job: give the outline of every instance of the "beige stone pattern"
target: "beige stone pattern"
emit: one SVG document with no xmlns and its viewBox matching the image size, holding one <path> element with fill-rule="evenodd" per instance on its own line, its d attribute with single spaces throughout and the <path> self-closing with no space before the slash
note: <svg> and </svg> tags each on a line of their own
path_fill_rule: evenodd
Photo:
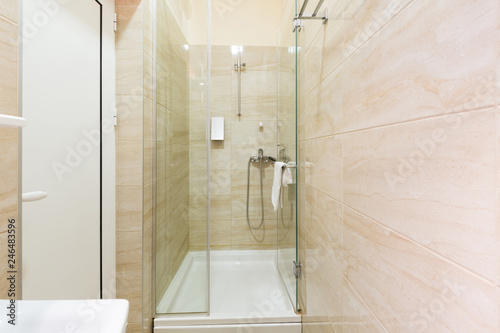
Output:
<svg viewBox="0 0 500 333">
<path fill-rule="evenodd" d="M 156 156 L 156 218 L 155 222 L 156 234 L 156 273 L 155 308 L 172 281 L 188 250 L 189 242 L 189 212 L 190 198 L 189 194 L 190 183 L 189 164 L 191 153 L 189 143 L 190 134 L 189 125 L 189 88 L 188 77 L 189 51 L 184 47 L 187 43 L 186 37 L 165 2 L 159 2 L 157 10 L 158 20 L 157 28 L 156 51 L 156 119 L 152 122 L 156 128 L 155 152 Z"/>
<path fill-rule="evenodd" d="M 337 6 L 336 19 L 331 18 L 326 25 L 310 21 L 299 35 L 299 107 L 298 114 L 299 162 L 299 252 L 305 271 L 299 290 L 305 332 L 495 332 L 499 331 L 500 295 L 500 229 L 498 191 L 499 131 L 498 94 L 500 11 L 499 2 L 466 0 L 420 1 L 361 0 L 357 1 L 325 1 L 325 6 Z"/>
<path fill-rule="evenodd" d="M 13 128 L 0 128 L 0 210 L 0 299 L 9 299 L 8 294 L 9 284 L 7 280 L 8 240 L 8 228 L 9 220 L 18 220 L 18 130 Z M 0 114 L 18 116 L 18 24 L 18 1 L 9 1 L 0 4 L 0 73 L 2 73 L 0 77 Z M 20 250 L 16 248 L 17 253 Z"/>
<path fill-rule="evenodd" d="M 242 117 L 236 116 L 238 105 L 237 75 L 234 70 L 235 57 L 230 46 L 212 46 L 212 59 L 210 109 L 210 116 L 225 116 L 225 141 L 210 141 L 210 245 L 212 249 L 271 249 L 276 247 L 276 214 L 273 209 L 270 196 L 273 176 L 273 165 L 269 163 L 263 165 L 264 211 L 264 227 L 260 230 L 251 230 L 246 221 L 247 172 L 249 156 L 256 155 L 259 148 L 264 149 L 264 155 L 277 156 L 276 82 L 276 51 L 275 47 L 243 46 L 242 61 L 248 65 L 242 75 Z M 207 164 L 206 123 L 206 102 L 200 98 L 205 88 L 199 83 L 205 83 L 206 71 L 202 70 L 207 52 L 206 46 L 192 45 L 189 51 L 190 73 L 194 74 L 195 79 L 190 80 L 189 129 L 189 153 L 190 205 L 189 246 L 190 250 L 203 250 L 207 249 L 206 194 L 207 175 L 205 171 Z M 249 213 L 252 225 L 258 226 L 261 220 L 260 181 L 258 164 L 252 164 Z M 261 120 L 264 124 L 263 128 L 258 127 Z"/>
<path fill-rule="evenodd" d="M 143 30 L 144 13 L 147 9 L 149 1 L 128 1 L 118 0 L 116 4 L 118 27 L 115 40 L 116 54 L 116 98 L 119 121 L 116 134 L 116 245 L 117 297 L 129 300 L 130 304 L 127 333 L 142 333 L 142 327 L 152 327 L 152 312 L 145 312 L 152 307 L 146 305 L 152 301 L 148 294 L 143 294 L 143 290 L 151 286 L 150 269 L 143 257 L 152 246 L 151 242 L 143 242 L 143 223 L 146 223 L 146 213 L 143 209 L 143 199 L 146 195 L 147 184 L 151 192 L 151 166 L 147 152 L 151 150 L 152 137 L 145 137 L 146 132 L 143 127 L 147 111 L 151 110 L 146 95 L 146 79 L 143 84 L 143 64 L 145 60 L 143 46 L 144 35 Z M 145 269 L 143 278 L 143 265 Z"/>
</svg>

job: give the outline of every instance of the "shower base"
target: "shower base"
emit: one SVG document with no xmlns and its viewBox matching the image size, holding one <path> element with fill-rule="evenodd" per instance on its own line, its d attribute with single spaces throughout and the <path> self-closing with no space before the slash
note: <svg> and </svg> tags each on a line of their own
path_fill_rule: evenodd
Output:
<svg viewBox="0 0 500 333">
<path fill-rule="evenodd" d="M 210 315 L 203 314 L 175 315 L 161 315 L 155 318 L 154 331 L 158 333 L 210 332 L 227 333 L 247 332 L 260 333 L 301 333 L 301 317 L 295 313 L 276 267 L 276 250 L 269 251 L 212 251 L 210 256 L 211 278 Z M 189 252 L 176 275 L 171 285 L 163 297 L 157 309 L 157 313 L 207 312 L 206 276 L 207 266 L 205 252 Z"/>
</svg>

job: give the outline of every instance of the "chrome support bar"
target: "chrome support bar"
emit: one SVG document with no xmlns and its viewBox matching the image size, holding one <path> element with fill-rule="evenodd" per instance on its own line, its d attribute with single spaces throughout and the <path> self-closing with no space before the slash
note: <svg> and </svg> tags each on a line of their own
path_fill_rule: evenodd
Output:
<svg viewBox="0 0 500 333">
<path fill-rule="evenodd" d="M 298 16 L 301 17 L 303 15 L 309 1 L 310 0 L 304 0 L 304 2 Z"/>
<path fill-rule="evenodd" d="M 324 25 L 325 24 L 326 24 L 329 18 L 329 14 L 328 9 L 327 7 L 323 13 L 318 13 L 320 9 L 324 2 L 324 0 L 319 0 L 319 2 L 314 11 L 311 15 L 304 15 L 304 12 L 309 0 L 305 0 L 301 9 L 299 13 L 293 20 L 293 31 L 294 33 L 297 29 L 301 32 L 302 24 L 302 20 L 322 20 Z"/>
<path fill-rule="evenodd" d="M 323 4 L 324 0 L 320 0 L 314 12 L 313 11 L 312 17 L 316 17 L 320 9 Z"/>
</svg>

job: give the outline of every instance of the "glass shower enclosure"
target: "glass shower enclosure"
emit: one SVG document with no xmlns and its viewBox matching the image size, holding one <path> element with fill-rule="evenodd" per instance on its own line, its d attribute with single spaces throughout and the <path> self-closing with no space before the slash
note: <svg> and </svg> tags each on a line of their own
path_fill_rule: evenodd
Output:
<svg viewBox="0 0 500 333">
<path fill-rule="evenodd" d="M 253 303 L 279 289 L 291 312 L 299 310 L 297 281 L 300 271 L 298 254 L 297 183 L 297 51 L 296 36 L 291 23 L 297 12 L 295 1 L 244 0 L 232 1 L 230 10 L 222 10 L 218 3 L 203 0 L 157 0 L 153 25 L 155 30 L 153 69 L 156 85 L 154 98 L 156 138 L 155 143 L 154 221 L 155 260 L 154 297 L 157 316 L 189 314 L 239 313 L 240 317 L 251 313 Z M 263 25 L 259 14 L 265 7 L 277 17 Z"/>
</svg>

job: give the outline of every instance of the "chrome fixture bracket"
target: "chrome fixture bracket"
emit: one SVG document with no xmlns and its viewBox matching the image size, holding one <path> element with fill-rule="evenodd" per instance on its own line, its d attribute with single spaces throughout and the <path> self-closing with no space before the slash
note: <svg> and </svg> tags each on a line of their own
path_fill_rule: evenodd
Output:
<svg viewBox="0 0 500 333">
<path fill-rule="evenodd" d="M 300 32 L 303 26 L 303 21 L 306 20 L 322 20 L 324 25 L 328 22 L 329 16 L 329 12 L 327 8 L 323 13 L 318 13 L 321 14 L 315 13 L 314 13 L 310 15 L 304 15 L 300 16 L 300 15 L 296 16 L 293 20 L 293 33 L 297 30 Z"/>
<path fill-rule="evenodd" d="M 293 22 L 293 32 L 294 32 L 298 29 L 299 33 L 301 31 L 302 25 L 303 25 L 302 20 L 323 20 L 323 25 L 324 23 L 325 25 L 328 20 L 329 16 L 328 8 L 322 13 L 318 13 L 320 9 L 324 2 L 324 0 L 320 0 L 315 8 L 314 12 L 310 15 L 304 15 L 305 10 L 308 4 L 309 0 L 304 0 L 303 4 L 299 13 L 294 19 Z M 317 15 L 320 14 L 319 16 Z"/>
<path fill-rule="evenodd" d="M 293 275 L 294 275 L 296 279 L 300 279 L 302 276 L 302 265 L 299 260 L 298 264 L 296 261 L 293 261 Z"/>
</svg>

